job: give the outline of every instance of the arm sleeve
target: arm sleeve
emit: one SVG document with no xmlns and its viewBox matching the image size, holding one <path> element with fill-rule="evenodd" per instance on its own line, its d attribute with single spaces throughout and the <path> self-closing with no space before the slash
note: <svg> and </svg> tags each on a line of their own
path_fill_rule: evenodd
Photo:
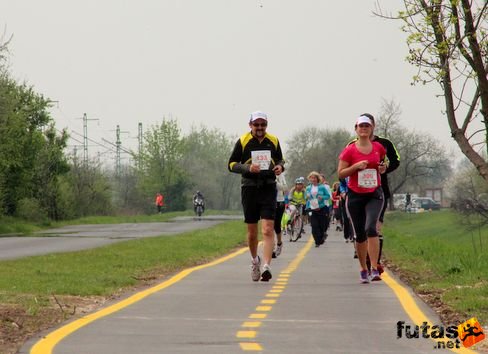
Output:
<svg viewBox="0 0 488 354">
<path fill-rule="evenodd" d="M 339 160 L 342 160 L 351 164 L 351 149 L 347 147 L 351 146 L 349 145 L 340 153 L 339 158 Z"/>
<path fill-rule="evenodd" d="M 386 146 L 387 144 L 386 153 L 387 157 L 389 161 L 389 164 L 386 173 L 388 173 L 392 172 L 398 168 L 400 164 L 400 156 L 396 148 L 390 140 L 386 140 Z"/>
<path fill-rule="evenodd" d="M 325 200 L 327 200 L 331 199 L 331 194 L 330 194 L 328 189 L 324 186 L 324 196 Z"/>
<path fill-rule="evenodd" d="M 249 171 L 249 169 L 250 165 L 241 163 L 242 155 L 242 151 L 243 149 L 240 140 L 238 140 L 235 145 L 231 155 L 229 159 L 228 166 L 228 168 L 230 172 L 242 174 Z"/>
</svg>

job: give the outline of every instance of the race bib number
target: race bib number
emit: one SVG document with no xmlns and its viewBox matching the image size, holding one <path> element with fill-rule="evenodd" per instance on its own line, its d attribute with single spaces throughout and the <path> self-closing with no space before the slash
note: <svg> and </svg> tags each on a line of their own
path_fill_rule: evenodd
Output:
<svg viewBox="0 0 488 354">
<path fill-rule="evenodd" d="M 364 188 L 374 188 L 378 186 L 377 173 L 376 169 L 366 169 L 358 172 L 358 186 Z"/>
<path fill-rule="evenodd" d="M 271 162 L 271 151 L 267 150 L 263 150 L 261 151 L 252 151 L 251 154 L 252 160 L 252 164 L 256 164 L 259 165 L 261 170 L 268 170 L 270 166 Z"/>
<path fill-rule="evenodd" d="M 319 203 L 318 199 L 315 198 L 310 200 L 310 209 L 315 210 L 315 209 L 319 209 Z"/>
</svg>

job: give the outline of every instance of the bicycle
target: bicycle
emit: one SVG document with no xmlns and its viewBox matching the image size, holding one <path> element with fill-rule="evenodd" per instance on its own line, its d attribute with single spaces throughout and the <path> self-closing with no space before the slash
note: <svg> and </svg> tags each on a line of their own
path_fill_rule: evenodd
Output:
<svg viewBox="0 0 488 354">
<path fill-rule="evenodd" d="M 288 240 L 291 242 L 296 242 L 300 237 L 301 239 L 301 234 L 303 231 L 303 216 L 302 218 L 303 209 L 302 205 L 298 205 L 297 208 L 296 212 L 294 214 L 293 218 L 290 223 L 287 227 L 287 231 L 289 234 L 290 239 Z"/>
</svg>

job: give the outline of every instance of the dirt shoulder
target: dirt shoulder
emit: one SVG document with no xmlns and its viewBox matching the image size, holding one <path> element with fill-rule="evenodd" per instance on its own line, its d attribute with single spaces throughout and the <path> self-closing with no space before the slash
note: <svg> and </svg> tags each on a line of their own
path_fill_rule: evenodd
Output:
<svg viewBox="0 0 488 354">
<path fill-rule="evenodd" d="M 52 296 L 49 300 L 49 305 L 39 309 L 34 313 L 30 313 L 24 308 L 17 305 L 5 304 L 0 304 L 0 353 L 5 354 L 15 354 L 27 340 L 37 334 L 49 329 L 57 326 L 74 316 L 80 316 L 91 312 L 97 309 L 105 303 L 107 299 L 100 297 Z"/>
</svg>

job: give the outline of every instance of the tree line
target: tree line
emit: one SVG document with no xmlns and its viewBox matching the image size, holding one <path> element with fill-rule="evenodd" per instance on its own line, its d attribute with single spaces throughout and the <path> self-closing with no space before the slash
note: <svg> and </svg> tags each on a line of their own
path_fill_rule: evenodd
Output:
<svg viewBox="0 0 488 354">
<path fill-rule="evenodd" d="M 375 119 L 376 123 L 375 134 L 390 139 L 396 147 L 400 156 L 400 167 L 389 175 L 389 183 L 392 194 L 409 192 L 421 194 L 425 188 L 442 186 L 452 173 L 452 168 L 448 153 L 439 141 L 430 135 L 425 133 L 415 131 L 407 128 L 401 124 L 401 106 L 393 100 L 383 99 Z M 324 129 L 312 127 L 305 128 L 295 133 L 287 143 L 288 147 L 287 154 L 288 168 L 287 175 L 293 179 L 314 170 L 322 173 L 331 185 L 337 178 L 337 163 L 338 157 L 346 144 L 355 138 L 353 125 L 350 129 Z"/>
<path fill-rule="evenodd" d="M 108 170 L 95 160 L 83 161 L 66 154 L 68 135 L 66 130 L 57 130 L 49 111 L 52 102 L 27 84 L 15 82 L 5 64 L 5 45 L 0 47 L 0 215 L 17 216 L 36 221 L 70 219 L 90 215 L 154 213 L 154 195 L 160 191 L 164 194 L 168 211 L 191 209 L 191 196 L 197 190 L 204 192 L 208 208 L 223 210 L 240 208 L 240 177 L 227 171 L 227 161 L 237 138 L 205 126 L 194 126 L 188 134 L 183 134 L 176 119 L 166 119 L 144 131 L 142 149 L 133 155 L 130 164 L 124 165 L 120 171 Z M 417 191 L 428 186 L 439 186 L 450 177 L 452 170 L 446 151 L 435 138 L 423 133 L 410 130 L 401 125 L 401 111 L 399 103 L 384 100 L 376 116 L 377 124 L 376 133 L 393 141 L 401 156 L 401 167 L 390 176 L 392 193 Z M 354 136 L 353 129 L 323 129 L 315 127 L 303 127 L 295 132 L 285 143 L 286 175 L 290 186 L 296 177 L 305 175 L 314 169 L 322 172 L 330 182 L 336 181 L 337 156 Z"/>
<path fill-rule="evenodd" d="M 135 214 L 154 212 L 154 195 L 161 191 L 165 197 L 167 211 L 191 209 L 191 196 L 197 190 L 202 191 L 206 197 L 208 208 L 226 210 L 240 208 L 240 177 L 227 171 L 227 161 L 237 138 L 204 126 L 193 127 L 187 135 L 183 135 L 176 119 L 165 119 L 145 131 L 141 150 L 133 154 L 131 164 L 124 165 L 121 171 L 107 170 L 96 160 L 81 161 L 75 156 L 70 157 L 65 153 L 68 137 L 66 130 L 57 131 L 49 111 L 50 101 L 25 84 L 15 83 L 4 69 L 0 79 L 0 202 L 2 215 L 18 216 L 37 221 L 70 219 L 90 215 Z M 434 138 L 407 130 L 399 124 L 400 111 L 395 102 L 385 102 L 378 119 L 378 131 L 395 142 L 402 157 L 402 166 L 392 177 L 392 191 L 396 192 L 428 184 L 437 185 L 450 176 L 450 167 L 445 152 Z M 315 170 L 322 171 L 332 183 L 336 178 L 337 157 L 344 147 L 353 137 L 353 130 L 335 129 L 320 129 L 305 127 L 295 133 L 286 143 L 287 176 L 291 185 L 294 178 Z"/>
</svg>

